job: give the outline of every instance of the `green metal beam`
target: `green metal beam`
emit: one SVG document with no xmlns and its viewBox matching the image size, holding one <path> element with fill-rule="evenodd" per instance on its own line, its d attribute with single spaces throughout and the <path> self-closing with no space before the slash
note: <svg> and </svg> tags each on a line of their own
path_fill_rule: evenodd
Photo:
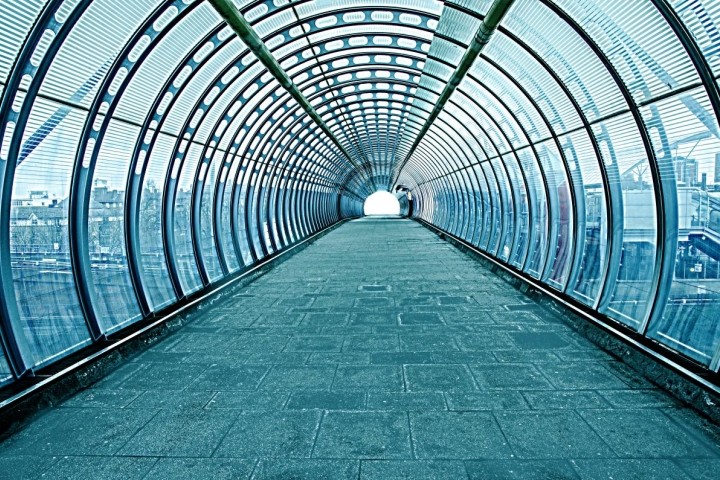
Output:
<svg viewBox="0 0 720 480">
<path fill-rule="evenodd" d="M 237 9 L 231 0 L 208 0 L 218 13 L 255 55 L 280 84 L 312 119 L 329 139 L 336 145 L 352 166 L 360 172 L 364 172 L 370 183 L 374 185 L 372 178 L 351 156 L 325 123 L 315 109 L 292 81 L 284 70 L 252 27 Z"/>
<path fill-rule="evenodd" d="M 432 125 L 444 108 L 447 102 L 465 77 L 479 55 L 487 44 L 515 0 L 495 0 L 489 9 L 484 19 L 455 71 L 446 85 L 431 113 L 401 165 L 395 171 L 391 186 L 397 181 L 399 174 L 412 156 Z"/>
</svg>

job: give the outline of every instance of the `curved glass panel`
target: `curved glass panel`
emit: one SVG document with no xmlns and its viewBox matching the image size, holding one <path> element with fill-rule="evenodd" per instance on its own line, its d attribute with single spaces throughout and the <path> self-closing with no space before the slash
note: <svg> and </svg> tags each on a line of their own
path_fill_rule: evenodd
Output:
<svg viewBox="0 0 720 480">
<path fill-rule="evenodd" d="M 125 187 L 126 176 L 133 153 L 132 148 L 139 132 L 137 127 L 117 120 L 112 120 L 100 149 L 97 161 L 91 194 L 88 220 L 90 251 L 93 279 L 97 293 L 96 305 L 99 316 L 109 323 L 108 329 L 118 328 L 127 322 L 140 318 L 141 314 L 130 278 L 125 240 Z"/>
<path fill-rule="evenodd" d="M 22 2 L 3 2 L 0 6 L 0 17 L 6 21 L 0 21 L 0 84 L 5 84 L 16 56 L 21 48 L 28 33 L 47 0 L 31 0 Z"/>
<path fill-rule="evenodd" d="M 71 265 L 68 222 L 70 180 L 74 163 L 75 146 L 86 116 L 85 112 L 76 108 L 68 108 L 59 103 L 37 98 L 30 114 L 15 172 L 10 215 L 10 250 L 15 291 L 25 336 L 33 353 L 33 364 L 40 364 L 81 347 L 90 341 L 89 334 L 76 292 Z"/>
<path fill-rule="evenodd" d="M 578 171 L 582 184 L 582 202 L 585 211 L 578 212 L 578 222 L 584 225 L 582 251 L 578 276 L 576 282 L 572 287 L 572 292 L 584 303 L 592 305 L 597 298 L 601 290 L 608 245 L 607 192 L 605 188 L 600 165 L 587 131 L 580 131 L 560 138 L 564 146 L 566 158 L 574 160 L 571 164 L 578 164 Z"/>
<path fill-rule="evenodd" d="M 550 200 L 551 215 L 552 221 L 550 251 L 547 261 L 546 272 L 550 284 L 562 289 L 566 281 L 566 276 L 572 260 L 571 253 L 574 248 L 574 224 L 573 220 L 575 207 L 569 179 L 562 159 L 554 142 L 546 141 L 537 146 L 539 157 L 545 171 L 546 184 Z"/>
<path fill-rule="evenodd" d="M 194 176 L 203 148 L 196 144 L 191 144 L 188 149 L 178 181 L 177 191 L 173 210 L 174 218 L 173 232 L 175 245 L 175 252 L 182 288 L 186 295 L 193 293 L 202 287 L 202 281 L 199 274 L 193 248 L 191 215 L 192 201 L 192 191 Z"/>
<path fill-rule="evenodd" d="M 696 1 L 678 0 L 671 0 L 670 2 L 685 26 L 691 32 L 693 37 L 706 59 L 715 75 L 720 74 L 720 38 L 718 28 L 720 21 L 720 3 L 716 0 L 709 0 L 700 2 Z"/>
<path fill-rule="evenodd" d="M 139 232 L 141 258 L 140 263 L 147 287 L 149 302 L 153 309 L 158 310 L 172 303 L 176 298 L 169 275 L 162 240 L 162 202 L 164 193 L 165 175 L 169 165 L 170 154 L 175 139 L 169 135 L 159 134 L 147 164 L 140 199 Z"/>
<path fill-rule="evenodd" d="M 549 231 L 548 206 L 547 193 L 543 184 L 543 176 L 539 167 L 533 150 L 529 147 L 517 151 L 521 167 L 527 174 L 531 212 L 530 243 L 528 253 L 523 269 L 534 277 L 540 277 L 547 253 Z"/>
<path fill-rule="evenodd" d="M 623 210 L 623 233 L 622 255 L 613 292 L 606 307 L 609 313 L 622 322 L 637 327 L 642 323 L 650 306 L 653 281 L 655 274 L 655 263 L 657 243 L 657 226 L 655 190 L 647 157 L 639 132 L 631 116 L 627 114 L 602 123 L 595 127 L 596 135 L 603 128 L 611 140 L 600 143 L 605 164 L 616 164 L 619 170 L 622 184 Z M 614 150 L 614 155 L 610 150 L 610 142 Z"/>
<path fill-rule="evenodd" d="M 202 253 L 210 280 L 215 281 L 221 278 L 223 274 L 218 258 L 218 254 L 215 242 L 215 229 L 213 223 L 213 212 L 214 188 L 217 177 L 219 171 L 222 154 L 216 154 L 214 161 L 211 162 L 203 178 L 198 182 L 198 188 L 201 189 L 200 200 L 201 204 L 199 210 L 200 216 L 199 220 L 201 225 L 201 237 L 200 237 Z"/>
<path fill-rule="evenodd" d="M 707 365 L 711 362 L 720 341 L 720 326 L 715 313 L 720 297 L 720 290 L 716 286 L 719 277 L 716 244 L 720 196 L 716 190 L 717 153 L 720 149 L 720 131 L 715 120 L 710 117 L 698 115 L 699 111 L 709 111 L 710 105 L 704 90 L 696 89 L 680 96 L 665 100 L 642 110 L 645 117 L 658 117 L 662 125 L 661 134 L 653 135 L 654 145 L 662 166 L 672 172 L 677 186 L 678 245 L 672 283 L 663 317 L 648 327 L 650 335 L 665 344 Z"/>
</svg>

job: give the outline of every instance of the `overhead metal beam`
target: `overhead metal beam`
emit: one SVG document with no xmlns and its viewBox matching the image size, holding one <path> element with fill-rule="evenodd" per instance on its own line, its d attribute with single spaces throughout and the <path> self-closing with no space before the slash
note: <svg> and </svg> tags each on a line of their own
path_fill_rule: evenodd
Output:
<svg viewBox="0 0 720 480">
<path fill-rule="evenodd" d="M 361 172 L 364 172 L 371 184 L 373 183 L 372 177 L 356 162 L 328 127 L 314 108 L 293 82 L 252 27 L 234 5 L 232 0 L 208 0 L 218 13 L 255 55 L 273 76 L 320 128 L 323 132 L 338 148 L 354 168 Z"/>
<path fill-rule="evenodd" d="M 513 5 L 515 0 L 495 0 L 491 6 L 461 60 L 458 66 L 446 85 L 430 115 L 404 159 L 400 167 L 395 170 L 391 186 L 394 186 L 399 174 L 412 156 L 417 148 L 432 125 L 444 108 L 449 99 L 463 80 L 483 49 L 487 44 L 511 6 Z"/>
</svg>

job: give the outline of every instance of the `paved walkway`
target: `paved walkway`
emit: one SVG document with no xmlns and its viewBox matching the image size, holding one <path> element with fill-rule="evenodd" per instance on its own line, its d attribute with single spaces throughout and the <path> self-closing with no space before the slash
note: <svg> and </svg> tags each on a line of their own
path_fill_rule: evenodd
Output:
<svg viewBox="0 0 720 480">
<path fill-rule="evenodd" d="M 0 478 L 29 478 L 156 479 L 163 478 L 346 479 L 653 478 L 719 478 L 720 433 L 546 313 L 538 310 L 522 295 L 484 268 L 414 222 L 396 219 L 365 219 L 344 225 L 256 281 L 242 292 L 217 304 L 190 325 L 150 349 L 102 381 L 39 418 L 22 431 L 0 444 Z"/>
</svg>

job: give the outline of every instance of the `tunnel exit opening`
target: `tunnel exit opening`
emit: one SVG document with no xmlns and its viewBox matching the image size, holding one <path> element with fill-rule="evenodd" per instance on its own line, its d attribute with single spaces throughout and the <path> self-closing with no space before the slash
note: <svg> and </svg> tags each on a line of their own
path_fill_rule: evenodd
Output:
<svg viewBox="0 0 720 480">
<path fill-rule="evenodd" d="M 365 216 L 395 216 L 400 215 L 400 204 L 397 198 L 392 194 L 386 191 L 379 191 L 366 198 L 364 205 L 364 212 Z"/>
</svg>

